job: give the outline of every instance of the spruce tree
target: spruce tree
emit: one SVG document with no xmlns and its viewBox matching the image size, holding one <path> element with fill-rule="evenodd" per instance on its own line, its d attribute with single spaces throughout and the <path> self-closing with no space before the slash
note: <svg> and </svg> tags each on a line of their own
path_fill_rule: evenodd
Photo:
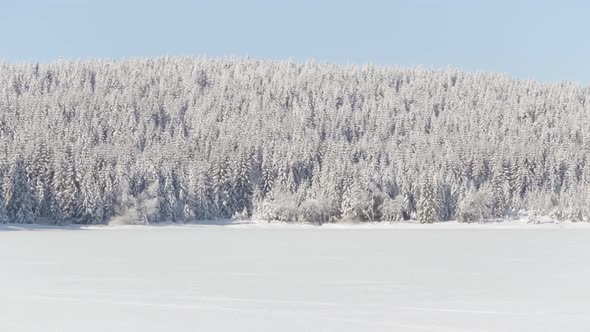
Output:
<svg viewBox="0 0 590 332">
<path fill-rule="evenodd" d="M 435 187 L 431 180 L 425 177 L 421 186 L 420 194 L 417 205 L 417 218 L 420 223 L 432 223 L 440 221 L 439 214 L 439 210 L 437 192 Z"/>
<path fill-rule="evenodd" d="M 32 190 L 26 173 L 23 159 L 19 156 L 15 161 L 8 179 L 5 193 L 6 205 L 6 210 L 10 221 L 16 223 L 32 223 L 37 219 L 34 213 L 35 199 L 34 194 Z"/>
</svg>

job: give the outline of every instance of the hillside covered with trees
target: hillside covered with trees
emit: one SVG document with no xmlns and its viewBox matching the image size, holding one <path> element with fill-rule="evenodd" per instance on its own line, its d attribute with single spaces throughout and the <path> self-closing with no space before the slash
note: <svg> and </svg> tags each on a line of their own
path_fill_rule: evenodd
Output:
<svg viewBox="0 0 590 332">
<path fill-rule="evenodd" d="M 174 222 L 187 222 L 217 218 L 250 218 L 266 220 L 328 222 L 344 220 L 365 221 L 395 221 L 412 219 L 427 223 L 449 220 L 472 222 L 518 215 L 522 212 L 564 220 L 590 221 L 590 88 L 570 83 L 542 83 L 512 79 L 507 75 L 434 70 L 264 61 L 248 59 L 158 58 L 150 59 L 63 61 L 47 64 L 0 64 L 0 222 L 43 223 Z"/>
</svg>

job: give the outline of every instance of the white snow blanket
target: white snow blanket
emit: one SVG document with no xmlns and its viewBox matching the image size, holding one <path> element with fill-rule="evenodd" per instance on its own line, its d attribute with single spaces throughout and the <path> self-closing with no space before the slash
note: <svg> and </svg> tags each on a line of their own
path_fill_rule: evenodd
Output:
<svg viewBox="0 0 590 332">
<path fill-rule="evenodd" d="M 104 227 L 60 228 L 37 226 L 0 225 L 0 331 L 73 331 L 345 331 L 590 331 L 590 286 L 590 226 L 582 224 L 521 225 L 517 224 L 467 225 L 446 223 L 438 225 L 376 225 L 354 226 L 330 225 L 320 227 L 305 225 L 108 226 Z"/>
</svg>

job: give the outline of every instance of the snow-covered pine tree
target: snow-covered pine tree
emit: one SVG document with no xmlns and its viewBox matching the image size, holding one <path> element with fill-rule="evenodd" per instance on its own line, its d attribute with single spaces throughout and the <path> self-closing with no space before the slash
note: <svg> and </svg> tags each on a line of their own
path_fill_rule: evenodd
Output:
<svg viewBox="0 0 590 332">
<path fill-rule="evenodd" d="M 176 189 L 174 185 L 175 180 L 174 178 L 175 176 L 172 171 L 169 170 L 162 174 L 160 180 L 159 196 L 160 198 L 159 203 L 160 220 L 167 222 L 177 222 L 182 215 L 182 210 L 179 209 L 178 202 L 178 194 Z"/>
<path fill-rule="evenodd" d="M 0 224 L 8 223 L 9 222 L 8 215 L 6 208 L 5 194 L 4 189 L 5 188 L 4 183 L 4 175 L 2 170 L 0 166 Z"/>
<path fill-rule="evenodd" d="M 252 211 L 252 201 L 251 162 L 250 158 L 247 154 L 243 154 L 238 160 L 234 169 L 235 175 L 233 191 L 236 197 L 236 212 L 241 213 L 244 211 L 247 216 L 251 215 Z"/>
<path fill-rule="evenodd" d="M 96 178 L 96 174 L 92 168 L 86 170 L 81 180 L 79 194 L 79 210 L 80 218 L 79 222 L 87 224 L 99 224 L 103 222 L 103 218 L 102 214 L 104 209 L 102 205 L 102 199 Z"/>
<path fill-rule="evenodd" d="M 78 222 L 79 212 L 79 176 L 77 172 L 73 155 L 69 147 L 59 160 L 55 167 L 56 171 L 53 183 L 53 191 L 55 194 L 53 198 L 53 216 L 56 222 L 61 224 L 71 222 Z"/>
<path fill-rule="evenodd" d="M 35 202 L 35 197 L 27 177 L 24 162 L 21 156 L 18 156 L 15 161 L 5 184 L 5 189 L 6 211 L 10 222 L 19 223 L 32 223 L 37 219 L 34 212 Z"/>
<path fill-rule="evenodd" d="M 10 220 L 8 216 L 4 199 L 3 194 L 0 189 L 0 224 L 4 224 L 9 222 Z"/>
<path fill-rule="evenodd" d="M 439 200 L 437 196 L 437 191 L 433 182 L 427 177 L 425 177 L 422 182 L 421 186 L 420 195 L 417 204 L 417 218 L 419 222 L 424 223 L 432 223 L 440 221 L 439 214 L 439 208 L 438 204 Z"/>
<path fill-rule="evenodd" d="M 271 159 L 268 158 L 268 157 L 263 160 L 261 170 L 260 191 L 263 197 L 267 195 L 271 190 L 274 186 L 275 176 L 275 172 L 273 171 Z"/>
<path fill-rule="evenodd" d="M 194 212 L 196 220 L 204 220 L 211 219 L 217 216 L 215 206 L 211 180 L 204 169 L 201 168 L 197 170 L 193 184 L 194 198 Z"/>
<path fill-rule="evenodd" d="M 235 198 L 232 183 L 232 172 L 228 157 L 221 157 L 213 163 L 212 168 L 213 193 L 215 198 L 215 202 L 217 210 L 220 214 L 219 216 L 225 218 L 230 218 L 233 214 L 235 210 Z"/>
<path fill-rule="evenodd" d="M 497 157 L 492 164 L 491 184 L 492 198 L 491 207 L 492 211 L 492 215 L 497 218 L 501 218 L 505 217 L 509 207 L 508 203 L 510 196 L 509 183 L 505 177 L 505 168 L 502 159 L 499 157 Z"/>
<path fill-rule="evenodd" d="M 178 200 L 179 208 L 181 211 L 181 220 L 185 223 L 192 221 L 194 217 L 194 212 L 193 207 L 194 203 L 194 197 L 190 187 L 189 175 L 183 168 L 179 173 L 177 183 L 178 181 Z"/>
<path fill-rule="evenodd" d="M 38 147 L 34 157 L 33 174 L 33 182 L 34 184 L 38 210 L 37 212 L 40 217 L 50 217 L 51 213 L 51 205 L 53 197 L 52 187 L 53 175 L 53 163 L 50 152 L 47 146 L 46 142 L 41 142 Z"/>
</svg>

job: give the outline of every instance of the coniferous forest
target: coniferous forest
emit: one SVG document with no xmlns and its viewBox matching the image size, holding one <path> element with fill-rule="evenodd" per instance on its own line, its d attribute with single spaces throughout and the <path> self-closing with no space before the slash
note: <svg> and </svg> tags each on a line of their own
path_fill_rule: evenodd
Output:
<svg viewBox="0 0 590 332">
<path fill-rule="evenodd" d="M 282 62 L 247 59 L 224 59 L 168 57 L 151 59 L 63 61 L 46 64 L 0 64 L 0 222 L 101 224 L 113 221 L 134 223 L 185 222 L 223 218 L 312 222 L 416 220 L 425 223 L 453 220 L 476 222 L 529 215 L 546 216 L 559 220 L 590 221 L 590 88 L 572 83 L 544 83 L 514 79 L 504 74 L 468 73 L 453 69 L 440 71 L 423 69 Z"/>
</svg>

